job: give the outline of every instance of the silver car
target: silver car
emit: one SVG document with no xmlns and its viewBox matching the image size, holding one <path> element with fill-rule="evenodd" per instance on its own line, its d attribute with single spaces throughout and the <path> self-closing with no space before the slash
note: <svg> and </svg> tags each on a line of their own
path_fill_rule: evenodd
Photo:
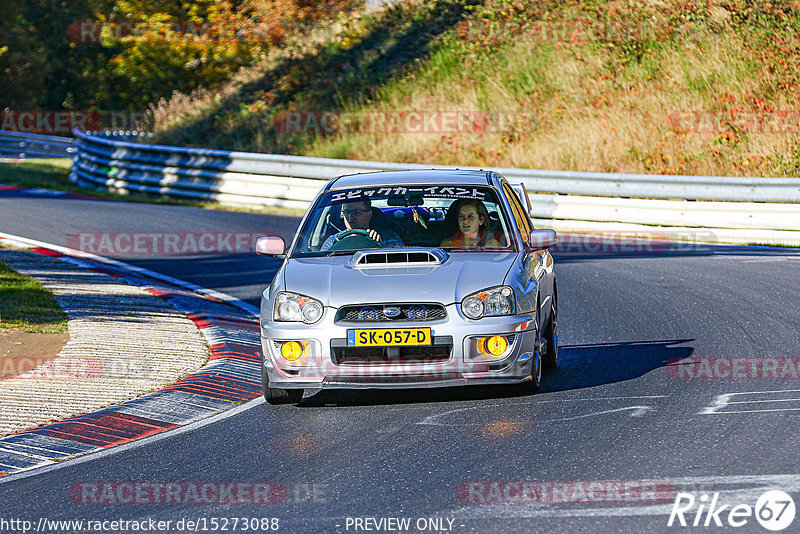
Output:
<svg viewBox="0 0 800 534">
<path fill-rule="evenodd" d="M 524 187 L 511 185 L 495 171 L 428 171 L 371 172 L 335 178 L 320 192 L 305 215 L 289 249 L 280 237 L 259 237 L 257 253 L 285 259 L 261 301 L 262 374 L 264 397 L 272 404 L 300 402 L 305 388 L 411 388 L 482 384 L 521 384 L 532 391 L 539 387 L 542 369 L 557 366 L 557 293 L 553 259 L 548 249 L 558 242 L 554 230 L 533 230 Z"/>
</svg>

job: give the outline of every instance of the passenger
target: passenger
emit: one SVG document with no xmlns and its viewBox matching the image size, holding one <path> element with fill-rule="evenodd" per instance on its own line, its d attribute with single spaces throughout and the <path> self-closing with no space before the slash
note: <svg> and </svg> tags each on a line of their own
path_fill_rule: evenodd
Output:
<svg viewBox="0 0 800 534">
<path fill-rule="evenodd" d="M 488 227 L 490 220 L 488 212 L 482 201 L 478 200 L 465 200 L 460 206 L 458 212 L 458 226 L 459 230 L 452 236 L 443 240 L 440 245 L 442 247 L 501 247 L 500 243 L 495 238 L 493 232 L 488 232 Z"/>
<path fill-rule="evenodd" d="M 331 235 L 322 245 L 320 250 L 325 251 L 331 248 L 335 243 L 339 241 L 340 236 L 349 230 L 362 229 L 368 231 L 369 238 L 380 243 L 383 247 L 400 246 L 404 245 L 399 236 L 391 229 L 387 227 L 374 227 L 372 223 L 373 213 L 370 200 L 366 200 L 347 203 L 342 205 L 341 213 L 347 230 Z"/>
</svg>

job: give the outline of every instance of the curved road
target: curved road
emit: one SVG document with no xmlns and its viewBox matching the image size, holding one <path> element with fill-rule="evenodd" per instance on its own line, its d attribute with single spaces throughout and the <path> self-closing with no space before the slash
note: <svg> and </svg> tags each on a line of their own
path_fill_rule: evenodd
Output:
<svg viewBox="0 0 800 534">
<path fill-rule="evenodd" d="M 752 504 L 767 489 L 786 490 L 800 506 L 800 432 L 800 384 L 795 367 L 800 359 L 800 296 L 797 290 L 799 250 L 718 246 L 657 251 L 564 253 L 556 255 L 560 305 L 560 367 L 544 376 L 541 392 L 530 396 L 499 388 L 406 391 L 320 392 L 297 406 L 273 407 L 261 403 L 230 418 L 146 445 L 0 485 L 0 519 L 167 520 L 245 517 L 279 519 L 280 532 L 355 532 L 399 526 L 362 519 L 409 518 L 409 531 L 495 532 L 667 532 L 693 529 L 667 525 L 676 493 L 719 494 L 719 503 Z M 69 234 L 84 232 L 275 232 L 291 237 L 298 219 L 268 215 L 72 198 L 0 190 L 0 231 L 65 246 Z M 83 482 L 276 482 L 287 488 L 286 498 L 278 504 L 75 504 L 69 492 Z M 277 268 L 276 261 L 250 255 L 133 257 L 113 257 L 229 294 L 257 306 L 260 292 Z M 540 494 L 519 498 L 522 481 L 536 481 Z M 777 365 L 767 378 L 752 376 L 752 364 Z M 671 359 L 701 358 L 709 367 L 669 364 Z M 766 532 L 753 516 L 736 532 Z M 785 531 L 800 532 L 800 518 Z M 727 510 L 719 516 L 728 531 Z M 698 505 L 684 516 L 692 522 Z"/>
</svg>

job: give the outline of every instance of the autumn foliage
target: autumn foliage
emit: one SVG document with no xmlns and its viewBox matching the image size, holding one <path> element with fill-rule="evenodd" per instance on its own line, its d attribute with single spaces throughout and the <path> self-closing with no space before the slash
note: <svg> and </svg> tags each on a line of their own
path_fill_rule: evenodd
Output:
<svg viewBox="0 0 800 534">
<path fill-rule="evenodd" d="M 72 2 L 53 0 L 7 0 L 0 26 L 0 71 L 2 78 L 0 109 L 15 110 L 43 109 L 56 110 L 67 109 L 99 111 L 144 110 L 150 104 L 175 92 L 189 92 L 198 88 L 212 88 L 229 79 L 239 68 L 252 64 L 290 36 L 302 34 L 319 22 L 357 8 L 362 2 L 350 0 L 168 0 L 79 0 Z"/>
</svg>

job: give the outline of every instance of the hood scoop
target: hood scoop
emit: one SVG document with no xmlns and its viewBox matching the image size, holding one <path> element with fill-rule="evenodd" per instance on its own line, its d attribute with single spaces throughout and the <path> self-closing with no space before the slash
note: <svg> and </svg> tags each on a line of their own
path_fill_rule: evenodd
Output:
<svg viewBox="0 0 800 534">
<path fill-rule="evenodd" d="M 443 249 L 415 248 L 405 248 L 400 250 L 394 249 L 387 249 L 365 250 L 359 251 L 352 257 L 352 265 L 356 268 L 361 269 L 375 267 L 379 267 L 384 268 L 388 267 L 433 266 L 440 265 L 447 260 L 448 255 Z"/>
</svg>

